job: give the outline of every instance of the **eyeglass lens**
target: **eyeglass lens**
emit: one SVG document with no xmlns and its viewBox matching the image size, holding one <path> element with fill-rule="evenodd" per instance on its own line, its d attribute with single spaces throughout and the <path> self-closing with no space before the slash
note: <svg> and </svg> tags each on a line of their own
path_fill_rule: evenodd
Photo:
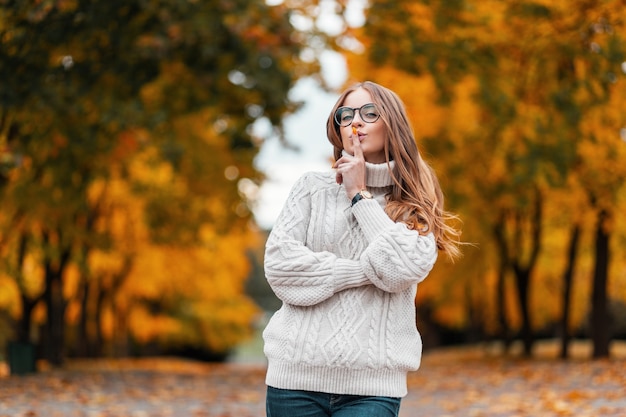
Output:
<svg viewBox="0 0 626 417">
<path fill-rule="evenodd" d="M 356 112 L 359 111 L 360 116 L 363 121 L 367 123 L 372 123 L 378 120 L 380 114 L 377 109 L 375 104 L 371 103 L 368 103 L 359 108 L 342 107 L 338 108 L 335 114 L 335 120 L 339 125 L 344 127 L 351 124 Z"/>
</svg>

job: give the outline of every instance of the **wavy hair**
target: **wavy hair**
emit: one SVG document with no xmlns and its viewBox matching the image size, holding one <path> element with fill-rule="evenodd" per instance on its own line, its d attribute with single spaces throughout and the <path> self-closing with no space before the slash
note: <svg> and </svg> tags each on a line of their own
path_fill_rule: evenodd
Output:
<svg viewBox="0 0 626 417">
<path fill-rule="evenodd" d="M 402 100 L 392 91 L 371 81 L 365 81 L 351 86 L 342 93 L 332 110 L 327 120 L 327 136 L 334 149 L 334 159 L 340 159 L 343 149 L 343 144 L 340 133 L 340 127 L 334 120 L 334 112 L 344 104 L 346 97 L 357 89 L 362 88 L 370 93 L 380 112 L 380 118 L 386 127 L 387 139 L 384 144 L 384 149 L 388 167 L 391 160 L 395 161 L 395 167 L 390 171 L 394 184 L 387 198 L 386 212 L 392 220 L 404 222 L 410 228 L 418 231 L 422 234 L 433 232 L 439 249 L 453 259 L 460 257 L 460 231 L 449 223 L 459 221 L 457 216 L 444 210 L 444 196 L 435 172 L 421 156 Z"/>
</svg>

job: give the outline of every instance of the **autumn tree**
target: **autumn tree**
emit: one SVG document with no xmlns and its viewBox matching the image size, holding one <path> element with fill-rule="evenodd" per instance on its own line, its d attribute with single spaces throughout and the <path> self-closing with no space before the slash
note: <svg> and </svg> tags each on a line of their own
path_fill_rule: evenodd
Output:
<svg viewBox="0 0 626 417">
<path fill-rule="evenodd" d="M 397 2 L 379 0 L 371 2 L 366 12 L 366 24 L 345 34 L 361 44 L 347 59 L 354 78 L 378 80 L 391 86 L 404 98 L 415 121 L 420 144 L 442 176 L 450 203 L 467 219 L 482 226 L 478 235 L 465 237 L 486 249 L 493 246 L 496 259 L 490 268 L 497 270 L 496 313 L 504 333 L 512 325 L 507 318 L 507 276 L 513 278 L 525 354 L 530 355 L 533 344 L 533 311 L 544 302 L 533 301 L 533 283 L 545 279 L 546 271 L 540 267 L 541 256 L 547 251 L 544 245 L 555 223 L 544 216 L 559 190 L 567 190 L 576 206 L 562 207 L 558 215 L 572 220 L 571 246 L 577 244 L 576 224 L 580 221 L 579 210 L 598 214 L 595 262 L 593 312 L 594 344 L 601 344 L 600 356 L 607 353 L 606 292 L 609 248 L 608 239 L 624 174 L 615 164 L 623 155 L 625 143 L 619 140 L 619 130 L 624 124 L 624 98 L 623 94 L 625 53 L 623 7 L 621 0 L 600 3 L 552 1 L 518 2 L 427 1 Z"/>
<path fill-rule="evenodd" d="M 32 307 L 42 300 L 46 308 L 44 340 L 48 360 L 59 365 L 65 356 L 66 321 L 69 306 L 79 306 L 86 315 L 92 285 L 98 285 L 95 297 L 113 308 L 141 256 L 167 256 L 163 251 L 136 253 L 153 245 L 199 247 L 227 242 L 230 234 L 244 236 L 250 217 L 237 184 L 240 178 L 260 179 L 251 164 L 257 148 L 248 128 L 256 119 L 267 118 L 279 131 L 282 116 L 297 107 L 286 95 L 297 78 L 317 71 L 316 63 L 303 61 L 301 54 L 308 36 L 294 32 L 287 7 L 252 1 L 219 2 L 95 1 L 89 0 L 28 2 L 15 0 L 0 4 L 0 157 L 0 190 L 3 210 L 0 216 L 0 251 L 11 263 L 3 265 L 2 272 L 12 277 L 22 295 L 22 329 L 30 328 Z M 125 205 L 139 210 L 142 216 L 129 218 L 147 224 L 146 245 L 130 248 L 119 244 L 127 238 L 110 225 L 123 219 L 120 201 L 112 198 L 123 182 L 129 191 Z M 129 163 L 150 153 L 153 166 L 168 165 L 172 171 L 166 188 L 147 187 L 129 174 Z M 28 292 L 20 285 L 29 259 L 37 263 L 42 285 Z M 118 253 L 109 269 L 94 269 L 94 254 Z M 202 305 L 207 291 L 182 294 L 199 298 L 195 302 Z M 239 251 L 243 242 L 233 238 L 230 250 Z M 81 333 L 85 334 L 89 317 L 84 315 Z M 241 279 L 246 270 L 235 268 L 232 272 Z M 134 223 L 128 223 L 128 231 L 143 229 Z M 233 279 L 214 271 L 216 279 Z M 205 314 L 199 325 L 214 319 Z M 144 170 L 144 175 L 154 175 L 154 168 Z M 29 338 L 24 329 L 20 337 Z"/>
</svg>

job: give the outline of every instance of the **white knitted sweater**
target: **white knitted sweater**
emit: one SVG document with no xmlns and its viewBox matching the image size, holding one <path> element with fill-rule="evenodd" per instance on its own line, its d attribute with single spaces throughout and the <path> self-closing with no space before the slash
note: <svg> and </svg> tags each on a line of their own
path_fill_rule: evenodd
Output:
<svg viewBox="0 0 626 417">
<path fill-rule="evenodd" d="M 406 373 L 419 367 L 422 347 L 420 336 L 416 328 L 414 300 L 418 283 L 427 276 L 437 257 L 437 249 L 433 234 L 424 236 L 400 223 L 395 223 L 384 213 L 385 195 L 393 184 L 387 165 L 366 163 L 366 184 L 374 199 L 360 201 L 352 207 L 343 187 L 335 183 L 335 173 L 307 173 L 296 182 L 267 241 L 265 256 L 265 274 L 273 290 L 283 303 L 264 331 L 265 353 L 268 360 L 266 384 L 276 388 L 305 390 L 339 394 L 403 397 L 407 394 Z"/>
</svg>

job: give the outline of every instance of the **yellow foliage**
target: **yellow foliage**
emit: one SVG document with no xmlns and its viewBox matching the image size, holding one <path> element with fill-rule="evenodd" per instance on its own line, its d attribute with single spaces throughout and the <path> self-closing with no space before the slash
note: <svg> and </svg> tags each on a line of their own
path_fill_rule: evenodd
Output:
<svg viewBox="0 0 626 417">
<path fill-rule="evenodd" d="M 66 323 L 71 324 L 71 325 L 75 324 L 79 321 L 81 312 L 81 308 L 80 304 L 77 300 L 73 299 L 68 302 L 65 313 Z"/>
<path fill-rule="evenodd" d="M 47 316 L 47 312 L 45 304 L 43 302 L 39 302 L 35 307 L 33 311 L 32 319 L 32 323 L 36 325 L 40 324 L 45 323 Z"/>
<path fill-rule="evenodd" d="M 129 316 L 129 326 L 132 330 L 133 336 L 141 343 L 145 343 L 166 338 L 170 335 L 175 334 L 180 330 L 181 324 L 173 318 L 162 314 L 151 314 L 145 308 L 140 305 L 134 305 Z M 107 333 L 112 332 L 112 326 L 110 316 L 107 324 L 104 324 L 105 329 L 108 329 Z"/>
<path fill-rule="evenodd" d="M 251 322 L 256 318 L 259 313 L 258 307 L 248 299 L 247 300 L 240 297 L 218 304 L 211 307 L 204 303 L 198 303 L 192 307 L 200 319 L 202 324 L 200 328 L 202 331 L 201 336 L 206 344 L 218 352 L 224 352 L 252 336 Z"/>
<path fill-rule="evenodd" d="M 33 297 L 42 292 L 44 288 L 44 271 L 39 259 L 34 253 L 30 253 L 25 256 L 22 274 L 21 287 L 25 294 L 30 297 Z"/>
<path fill-rule="evenodd" d="M 467 76 L 455 86 L 455 99 L 449 110 L 449 117 L 448 121 L 451 131 L 457 134 L 462 134 L 466 135 L 476 131 L 480 127 L 479 123 L 480 119 L 480 108 L 476 103 L 474 97 L 478 90 L 478 86 L 475 78 L 471 76 Z"/>
<path fill-rule="evenodd" d="M 419 2 L 406 2 L 406 7 L 407 17 L 414 26 L 429 34 L 433 34 L 437 32 L 437 29 L 434 24 L 435 18 L 432 7 L 426 4 Z"/>
<path fill-rule="evenodd" d="M 169 186 L 173 178 L 174 174 L 171 165 L 161 160 L 158 154 L 158 150 L 154 147 L 147 147 L 144 151 L 138 154 L 131 162 L 128 168 L 130 173 L 131 178 L 141 184 L 156 186 Z"/>
<path fill-rule="evenodd" d="M 69 299 L 72 297 L 76 296 L 80 282 L 81 278 L 81 273 L 77 265 L 71 262 L 64 270 L 63 283 L 63 295 L 65 299 Z"/>
<path fill-rule="evenodd" d="M 345 53 L 350 75 L 347 84 L 368 79 L 392 88 L 405 102 L 421 148 L 438 152 L 427 156 L 438 174 L 446 193 L 457 197 L 453 211 L 459 210 L 464 222 L 464 240 L 477 243 L 477 249 L 466 249 L 468 258 L 451 267 L 437 265 L 418 292 L 418 304 L 427 301 L 436 307 L 435 316 L 451 327 L 465 324 L 470 302 L 486 319 L 485 328 L 496 330 L 495 310 L 498 252 L 493 243 L 493 223 L 499 213 L 528 206 L 528 193 L 534 186 L 541 189 L 544 210 L 542 252 L 531 280 L 530 308 L 534 327 L 552 323 L 560 319 L 562 279 L 571 224 L 582 221 L 583 229 L 572 290 L 571 327 L 583 326 L 589 307 L 590 282 L 593 271 L 593 221 L 596 209 L 605 208 L 615 214 L 604 226 L 613 233 L 609 286 L 611 297 L 625 299 L 624 283 L 626 231 L 624 216 L 626 167 L 626 140 L 619 139 L 626 126 L 626 91 L 623 64 L 610 63 L 606 55 L 621 53 L 617 44 L 623 41 L 623 8 L 617 0 L 591 5 L 584 1 L 544 0 L 530 4 L 489 0 L 449 6 L 443 2 L 372 2 L 366 26 L 350 31 L 364 50 Z M 507 317 L 515 329 L 522 323 L 512 273 L 508 270 L 505 301 Z M 448 55 L 454 56 L 459 55 L 471 60 L 461 73 L 447 78 Z M 528 230 L 524 229 L 516 242 L 511 235 L 510 244 L 528 248 Z M 438 102 L 440 85 L 452 93 L 450 104 Z M 517 261 L 528 259 L 527 249 L 515 254 Z M 484 48 L 496 54 L 479 61 Z M 590 194 L 595 198 L 595 208 L 590 207 Z M 498 115 L 500 102 L 506 111 Z M 403 20 L 390 18 L 405 15 Z"/>
<path fill-rule="evenodd" d="M 12 278 L 0 273 L 0 309 L 8 312 L 13 317 L 18 317 L 21 313 L 21 306 L 18 300 L 20 293 L 18 288 L 15 282 Z"/>
<path fill-rule="evenodd" d="M 197 345 L 207 344 L 216 351 L 224 351 L 250 336 L 252 322 L 259 310 L 243 293 L 244 284 L 249 272 L 249 264 L 245 251 L 258 244 L 259 239 L 249 232 L 239 234 L 234 232 L 225 236 L 217 236 L 208 225 L 203 225 L 203 235 L 206 239 L 203 247 L 190 248 L 146 246 L 138 253 L 131 272 L 120 295 L 125 305 L 131 305 L 130 331 L 142 341 L 155 340 L 171 343 L 185 342 Z M 162 313 L 151 313 L 132 300 L 151 300 L 162 305 L 171 315 L 166 316 Z"/>
</svg>

